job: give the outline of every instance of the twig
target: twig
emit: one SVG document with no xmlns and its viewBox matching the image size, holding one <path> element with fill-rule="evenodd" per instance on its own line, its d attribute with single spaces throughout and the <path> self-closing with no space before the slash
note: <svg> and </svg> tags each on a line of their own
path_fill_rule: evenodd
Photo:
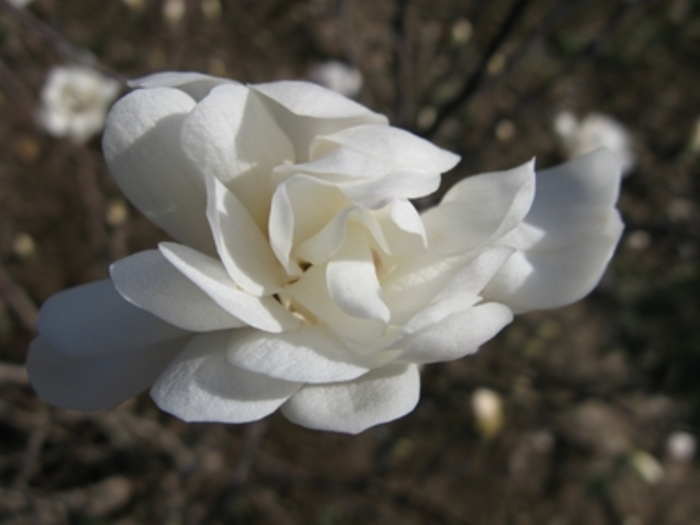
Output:
<svg viewBox="0 0 700 525">
<path fill-rule="evenodd" d="M 488 68 L 488 65 L 497 51 L 508 37 L 531 0 L 516 0 L 512 6 L 510 11 L 507 15 L 498 33 L 482 56 L 480 61 L 474 73 L 465 84 L 460 92 L 450 101 L 445 104 L 437 113 L 435 120 L 431 126 L 421 134 L 425 137 L 430 137 L 434 135 L 450 115 L 461 106 L 469 101 L 480 86 Z"/>
<path fill-rule="evenodd" d="M 394 34 L 394 54 L 396 86 L 396 118 L 398 126 L 412 128 L 413 124 L 414 87 L 413 82 L 413 63 L 411 55 L 411 42 L 406 27 L 408 0 L 398 0 L 397 11 L 392 23 Z"/>
<path fill-rule="evenodd" d="M 235 485 L 243 485 L 248 478 L 249 474 L 258 452 L 263 437 L 267 431 L 268 425 L 264 420 L 248 425 L 245 430 L 245 439 L 244 446 L 232 476 L 233 481 Z"/>
<path fill-rule="evenodd" d="M 15 282 L 2 264 L 0 262 L 0 296 L 16 314 L 24 327 L 31 332 L 35 331 L 38 315 L 37 308 L 25 290 Z"/>
<path fill-rule="evenodd" d="M 0 83 L 10 98 L 12 98 L 20 109 L 19 113 L 27 118 L 31 119 L 34 115 L 36 104 L 31 92 L 0 57 Z"/>
<path fill-rule="evenodd" d="M 77 173 L 78 183 L 81 195 L 87 214 L 88 218 L 86 226 L 89 239 L 92 247 L 98 250 L 104 249 L 107 239 L 106 230 L 104 222 L 104 201 L 102 193 L 99 187 L 95 172 L 95 164 L 93 160 L 91 152 L 83 148 L 75 148 L 75 153 L 77 164 Z"/>
</svg>

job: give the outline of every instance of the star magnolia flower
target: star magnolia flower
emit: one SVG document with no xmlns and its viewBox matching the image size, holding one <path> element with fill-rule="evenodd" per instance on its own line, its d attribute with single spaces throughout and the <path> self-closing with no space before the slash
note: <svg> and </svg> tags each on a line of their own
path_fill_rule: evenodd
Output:
<svg viewBox="0 0 700 525">
<path fill-rule="evenodd" d="M 111 173 L 132 203 L 176 240 L 115 262 L 110 279 L 61 292 L 44 303 L 26 366 L 39 396 L 59 406 L 87 410 L 110 407 L 150 387 L 151 396 L 161 408 L 185 420 L 241 423 L 261 419 L 279 408 L 288 419 L 305 427 L 352 433 L 406 415 L 419 401 L 419 365 L 456 359 L 472 353 L 511 321 L 513 313 L 565 305 L 587 294 L 599 280 L 623 230 L 615 205 L 620 173 L 614 158 L 603 150 L 535 175 L 532 161 L 512 170 L 471 177 L 455 185 L 436 207 L 420 215 L 408 200 L 437 190 L 441 173 L 454 167 L 459 157 L 407 132 L 389 126 L 386 118 L 325 88 L 305 82 L 278 82 L 248 86 L 195 73 L 162 73 L 132 83 L 138 89 L 116 103 L 108 118 L 103 147 Z"/>
<path fill-rule="evenodd" d="M 119 83 L 115 80 L 106 77 L 94 70 L 80 66 L 59 66 L 52 69 L 41 92 L 41 108 L 39 114 L 39 121 L 46 131 L 57 137 L 68 137 L 79 143 L 85 143 L 101 131 L 104 126 L 107 110 L 119 93 Z"/>
</svg>

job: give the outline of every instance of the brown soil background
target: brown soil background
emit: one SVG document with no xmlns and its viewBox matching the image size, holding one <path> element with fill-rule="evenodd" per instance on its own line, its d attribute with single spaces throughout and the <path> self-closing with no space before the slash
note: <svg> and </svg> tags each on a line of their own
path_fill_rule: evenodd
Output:
<svg viewBox="0 0 700 525">
<path fill-rule="evenodd" d="M 0 524 L 339 524 L 687 525 L 700 523 L 700 471 L 696 462 L 676 462 L 665 452 L 668 435 L 679 430 L 697 433 L 700 424 L 699 191 L 700 154 L 689 146 L 700 106 L 700 3 L 696 0 L 619 1 L 599 0 L 429 0 L 222 0 L 220 17 L 206 18 L 198 0 L 188 0 L 186 16 L 175 26 L 164 21 L 162 0 L 145 0 L 143 10 L 130 9 L 122 1 L 38 0 L 23 13 L 0 1 L 0 479 Z M 98 138 L 83 147 L 49 137 L 35 123 L 36 100 L 48 70 L 53 64 L 91 61 L 88 50 L 106 72 L 129 78 L 160 70 L 198 70 L 250 82 L 305 77 L 313 62 L 335 57 L 355 64 L 366 76 L 359 101 L 463 156 L 463 163 L 445 179 L 445 187 L 470 174 L 513 166 L 536 155 L 541 168 L 562 161 L 552 129 L 552 117 L 561 109 L 612 113 L 632 131 L 639 164 L 623 184 L 620 206 L 628 227 L 617 254 L 599 288 L 585 300 L 564 309 L 521 316 L 474 357 L 424 368 L 421 403 L 412 415 L 354 437 L 299 429 L 277 415 L 250 426 L 188 425 L 157 410 L 146 394 L 106 413 L 87 414 L 53 409 L 34 396 L 22 367 L 38 304 L 63 288 L 106 276 L 110 261 L 151 246 L 164 236 L 131 208 L 126 223 L 106 220 L 107 211 L 122 200 L 103 163 Z M 503 397 L 506 422 L 497 437 L 483 440 L 475 428 L 470 396 L 478 387 L 490 387 Z M 655 457 L 664 475 L 651 483 L 633 466 L 641 451 Z M 461 45 L 451 35 L 456 20 L 469 19 L 474 33 Z M 430 109 L 450 108 L 437 130 L 428 129 Z M 503 136 L 504 122 L 511 122 L 514 135 Z"/>
</svg>

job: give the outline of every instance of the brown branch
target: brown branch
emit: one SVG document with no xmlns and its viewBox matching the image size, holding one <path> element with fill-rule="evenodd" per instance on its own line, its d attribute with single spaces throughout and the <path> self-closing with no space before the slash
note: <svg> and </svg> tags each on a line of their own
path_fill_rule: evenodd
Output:
<svg viewBox="0 0 700 525">
<path fill-rule="evenodd" d="M 16 314 L 24 327 L 31 332 L 35 331 L 38 316 L 38 312 L 34 303 L 24 289 L 14 281 L 3 265 L 0 262 L 0 296 Z"/>
</svg>

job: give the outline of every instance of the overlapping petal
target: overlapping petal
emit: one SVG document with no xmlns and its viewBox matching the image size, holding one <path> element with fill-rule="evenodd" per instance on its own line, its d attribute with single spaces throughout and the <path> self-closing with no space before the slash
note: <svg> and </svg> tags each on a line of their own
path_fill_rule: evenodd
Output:
<svg viewBox="0 0 700 525">
<path fill-rule="evenodd" d="M 196 101 L 200 101 L 215 87 L 222 84 L 238 84 L 231 80 L 212 76 L 196 72 L 160 72 L 130 81 L 129 86 L 133 88 L 150 88 L 169 87 L 176 88 L 186 93 Z"/>
<path fill-rule="evenodd" d="M 258 297 L 248 293 L 238 287 L 230 278 L 221 262 L 186 246 L 170 243 L 160 243 L 159 248 L 164 257 L 178 270 L 200 288 L 220 306 L 236 318 L 253 327 L 270 332 L 279 332 L 295 328 L 299 325 L 299 320 L 296 318 L 272 297 Z"/>
<path fill-rule="evenodd" d="M 188 422 L 202 421 L 230 423 L 243 423 L 260 419 L 275 411 L 301 387 L 300 383 L 284 381 L 244 370 L 233 365 L 226 359 L 226 351 L 230 334 L 225 331 L 196 336 L 158 378 L 151 389 L 151 396 L 160 408 Z"/>
<path fill-rule="evenodd" d="M 623 228 L 619 214 L 614 207 L 619 192 L 620 170 L 617 160 L 607 150 L 599 150 L 568 163 L 537 174 L 537 194 L 531 210 L 521 225 L 500 242 L 519 249 L 500 270 L 485 291 L 487 297 L 509 305 L 516 313 L 532 310 L 558 307 L 574 302 L 587 294 L 598 283 L 619 241 Z"/>
<path fill-rule="evenodd" d="M 442 256 L 463 253 L 498 239 L 517 227 L 529 211 L 534 197 L 535 187 L 534 160 L 515 169 L 470 177 L 458 183 L 449 190 L 439 205 L 425 212 L 422 216 L 428 236 L 431 251 Z"/>
<path fill-rule="evenodd" d="M 204 332 L 248 326 L 220 306 L 200 288 L 178 270 L 157 250 L 149 250 L 121 259 L 111 266 L 111 276 L 115 287 L 122 296 L 138 307 L 177 327 L 194 332 Z"/>
<path fill-rule="evenodd" d="M 311 158 L 310 147 L 315 137 L 332 133 L 346 128 L 363 124 L 376 124 L 384 126 L 389 125 L 386 117 L 371 111 L 365 107 L 330 90 L 309 83 L 292 81 L 282 81 L 251 86 L 285 133 L 293 141 L 297 163 L 307 162 Z"/>
<path fill-rule="evenodd" d="M 294 161 L 293 147 L 288 137 L 284 134 L 257 97 L 244 85 L 229 83 L 214 88 L 189 114 L 182 125 L 181 142 L 182 149 L 203 178 L 213 176 L 220 180 L 246 207 L 261 229 L 266 228 L 272 190 L 269 174 L 276 165 Z"/>
<path fill-rule="evenodd" d="M 416 365 L 392 364 L 374 370 L 353 381 L 306 386 L 295 394 L 282 407 L 282 413 L 294 423 L 313 429 L 357 434 L 373 426 L 399 418 L 414 409 L 419 399 L 420 379 Z"/>
<path fill-rule="evenodd" d="M 303 326 L 296 330 L 277 334 L 269 334 L 250 329 L 238 331 L 232 335 L 227 352 L 229 362 L 241 368 L 268 376 L 293 382 L 312 383 L 334 382 L 351 380 L 369 371 L 374 366 L 374 360 L 354 354 L 340 339 L 329 331 L 320 327 Z"/>
</svg>

